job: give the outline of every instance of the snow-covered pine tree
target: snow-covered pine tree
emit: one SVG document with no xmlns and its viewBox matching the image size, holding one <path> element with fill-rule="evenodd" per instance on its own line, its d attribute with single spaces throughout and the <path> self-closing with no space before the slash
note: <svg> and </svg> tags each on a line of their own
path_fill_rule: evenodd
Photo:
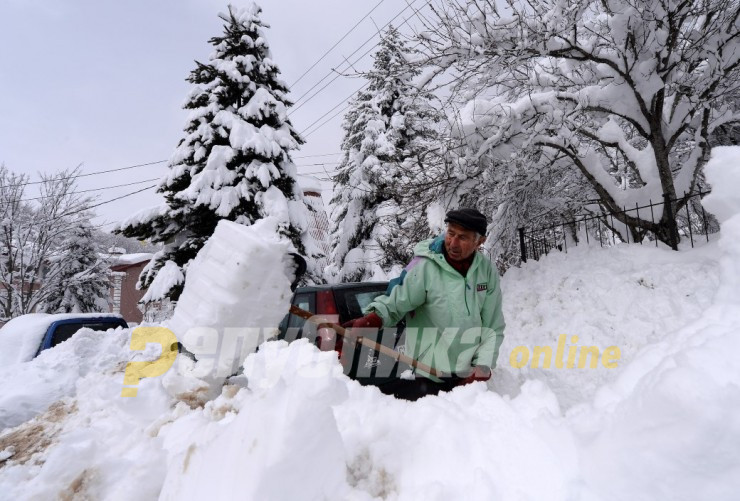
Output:
<svg viewBox="0 0 740 501">
<path fill-rule="evenodd" d="M 101 250 L 88 221 L 83 220 L 74 225 L 53 256 L 49 258 L 52 274 L 46 278 L 52 283 L 47 299 L 41 309 L 48 313 L 79 313 L 108 312 L 110 304 L 110 290 L 109 267 L 100 254 Z"/>
<path fill-rule="evenodd" d="M 412 81 L 420 72 L 411 62 L 413 54 L 396 29 L 391 27 L 383 36 L 371 70 L 364 74 L 368 84 L 352 101 L 344 120 L 343 159 L 334 178 L 335 194 L 332 202 L 335 206 L 332 222 L 333 251 L 329 270 L 330 280 L 355 281 L 373 278 L 380 279 L 397 272 L 410 258 L 415 241 L 428 236 L 423 208 L 425 204 L 419 204 L 405 197 L 405 189 L 413 173 L 422 170 L 430 152 L 439 148 L 436 125 L 440 117 L 430 103 L 432 95 L 418 91 Z"/>
<path fill-rule="evenodd" d="M 149 289 L 145 301 L 155 301 L 166 298 L 177 300 L 182 290 L 187 266 L 213 233 L 219 220 L 224 219 L 247 225 L 267 216 L 275 216 L 281 221 L 280 232 L 291 240 L 299 253 L 310 256 L 316 253 L 307 230 L 306 206 L 296 180 L 297 171 L 288 153 L 304 142 L 287 119 L 287 86 L 279 78 L 279 69 L 272 59 L 264 31 L 268 27 L 260 18 L 261 8 L 253 4 L 245 9 L 229 6 L 228 13 L 219 15 L 225 21 L 224 33 L 209 40 L 214 49 L 207 63 L 198 63 L 187 80 L 195 85 L 184 106 L 190 113 L 184 136 L 170 159 L 168 173 L 158 187 L 167 202 L 162 206 L 141 212 L 123 223 L 117 231 L 127 236 L 166 244 L 140 276 L 139 287 Z"/>
</svg>

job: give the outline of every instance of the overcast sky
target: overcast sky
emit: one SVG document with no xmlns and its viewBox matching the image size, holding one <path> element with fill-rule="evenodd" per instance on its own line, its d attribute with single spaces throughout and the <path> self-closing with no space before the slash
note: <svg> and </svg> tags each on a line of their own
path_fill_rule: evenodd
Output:
<svg viewBox="0 0 740 501">
<path fill-rule="evenodd" d="M 0 15 L 0 159 L 11 171 L 28 173 L 36 181 L 38 172 L 53 173 L 82 163 L 84 174 L 168 159 L 180 139 L 187 115 L 181 108 L 190 86 L 185 80 L 194 65 L 194 60 L 206 61 L 212 49 L 206 40 L 221 33 L 222 22 L 217 13 L 226 11 L 227 2 L 212 0 L 94 0 L 1 0 Z M 290 85 L 381 0 L 262 0 L 263 18 L 270 26 L 267 37 L 284 80 Z M 400 30 L 407 33 L 416 22 L 403 0 L 385 0 L 308 75 L 291 87 L 294 101 L 336 67 L 347 67 L 342 61 L 397 14 L 396 25 L 410 19 Z M 334 169 L 341 139 L 341 114 L 309 136 L 306 145 L 294 155 L 301 173 L 318 173 L 324 169 Z M 297 130 L 301 132 L 362 85 L 363 79 L 340 77 L 290 117 Z M 85 190 L 160 178 L 166 169 L 165 163 L 118 172 L 79 178 L 78 189 Z M 99 217 L 94 220 L 108 231 L 113 223 L 142 208 L 157 204 L 160 199 L 152 189 L 96 208 Z M 103 202 L 149 186 L 152 182 L 89 193 Z M 354 67 L 358 70 L 367 69 L 372 62 L 369 54 Z M 353 61 L 378 42 L 376 38 L 352 57 Z M 424 0 L 410 1 L 413 7 L 425 6 Z M 27 197 L 38 194 L 30 186 Z M 340 111 L 340 106 L 319 123 Z M 239 7 L 250 2 L 234 1 Z M 311 93 L 328 82 L 328 78 Z"/>
</svg>

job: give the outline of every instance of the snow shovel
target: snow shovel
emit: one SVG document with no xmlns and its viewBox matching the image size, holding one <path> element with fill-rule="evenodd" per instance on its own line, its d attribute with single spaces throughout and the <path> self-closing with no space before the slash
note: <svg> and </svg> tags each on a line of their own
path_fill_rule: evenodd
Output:
<svg viewBox="0 0 740 501">
<path fill-rule="evenodd" d="M 400 361 L 429 374 L 433 376 L 441 378 L 448 377 L 446 374 L 404 354 L 398 352 L 381 344 L 361 336 L 353 334 L 351 330 L 334 323 L 322 321 L 321 317 L 300 308 L 292 304 L 290 308 L 290 313 L 315 323 L 319 327 L 325 327 L 333 329 L 339 335 L 347 339 L 360 344 L 391 357 L 395 361 Z"/>
</svg>

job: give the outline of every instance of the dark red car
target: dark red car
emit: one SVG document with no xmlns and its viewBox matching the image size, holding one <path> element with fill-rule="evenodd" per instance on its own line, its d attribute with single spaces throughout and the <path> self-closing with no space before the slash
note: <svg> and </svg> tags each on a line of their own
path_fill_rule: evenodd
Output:
<svg viewBox="0 0 740 501">
<path fill-rule="evenodd" d="M 284 339 L 290 342 L 300 338 L 308 338 L 321 349 L 326 351 L 333 350 L 337 351 L 345 373 L 362 384 L 380 385 L 398 377 L 404 371 L 411 368 L 408 365 L 396 362 L 392 358 L 364 346 L 347 343 L 331 329 L 320 328 L 300 317 L 290 314 L 281 321 L 278 339 Z M 329 316 L 328 320 L 341 324 L 349 320 L 363 316 L 363 309 L 378 296 L 384 294 L 388 286 L 388 282 L 364 282 L 300 287 L 295 290 L 291 302 L 300 308 L 322 316 Z M 403 322 L 393 328 L 388 328 L 375 332 L 369 330 L 364 336 L 397 351 L 403 351 Z"/>
</svg>

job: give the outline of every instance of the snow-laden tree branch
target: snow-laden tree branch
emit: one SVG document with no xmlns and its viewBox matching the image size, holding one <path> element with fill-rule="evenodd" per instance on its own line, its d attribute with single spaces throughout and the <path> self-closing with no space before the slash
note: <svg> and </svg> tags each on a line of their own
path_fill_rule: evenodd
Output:
<svg viewBox="0 0 740 501">
<path fill-rule="evenodd" d="M 429 76 L 452 75 L 460 85 L 478 94 L 463 104 L 461 129 L 474 159 L 487 154 L 501 165 L 518 165 L 511 156 L 526 155 L 531 159 L 531 150 L 562 153 L 596 193 L 604 210 L 619 212 L 625 207 L 659 201 L 665 195 L 674 200 L 693 190 L 709 152 L 709 138 L 717 128 L 740 121 L 734 97 L 739 84 L 740 38 L 738 19 L 740 4 L 737 0 L 708 0 L 697 2 L 671 2 L 663 0 L 547 0 L 536 2 L 511 0 L 501 9 L 495 0 L 449 0 L 435 6 L 441 29 L 420 36 L 428 52 Z M 657 214 L 658 223 L 622 215 L 618 218 L 642 235 L 649 229 L 665 242 L 674 244 L 675 223 L 666 212 Z M 547 154 L 523 167 L 529 176 L 536 175 L 547 166 L 553 154 Z M 670 213 L 675 214 L 684 202 L 678 201 Z"/>
</svg>

